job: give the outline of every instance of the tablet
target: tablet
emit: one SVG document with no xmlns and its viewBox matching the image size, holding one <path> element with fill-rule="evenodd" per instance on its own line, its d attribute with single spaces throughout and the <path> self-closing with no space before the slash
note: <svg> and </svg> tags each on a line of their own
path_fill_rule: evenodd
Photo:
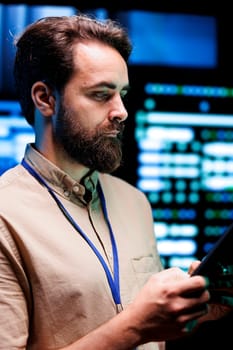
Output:
<svg viewBox="0 0 233 350">
<path fill-rule="evenodd" d="M 217 281 L 218 277 L 224 278 L 224 276 L 228 277 L 228 276 L 233 274 L 233 224 L 231 224 L 225 231 L 217 241 L 212 248 L 203 259 L 200 264 L 197 268 L 192 275 L 201 275 L 205 276 L 209 278 L 211 282 Z"/>
</svg>

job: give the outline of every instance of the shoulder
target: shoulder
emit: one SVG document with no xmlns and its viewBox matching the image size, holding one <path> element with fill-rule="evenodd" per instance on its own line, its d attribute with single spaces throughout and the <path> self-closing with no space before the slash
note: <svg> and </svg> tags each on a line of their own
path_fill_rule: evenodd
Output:
<svg viewBox="0 0 233 350">
<path fill-rule="evenodd" d="M 14 185 L 15 182 L 20 178 L 23 173 L 22 168 L 20 165 L 16 165 L 16 166 L 9 169 L 4 172 L 0 177 L 0 191 L 4 191 L 4 189 L 9 187 L 10 186 Z"/>
<path fill-rule="evenodd" d="M 35 186 L 33 182 L 34 182 L 32 178 L 24 168 L 19 164 L 3 173 L 0 177 L 0 206 L 7 208 L 11 202 L 16 204 L 21 203 L 22 199 L 29 193 L 33 191 Z"/>
</svg>

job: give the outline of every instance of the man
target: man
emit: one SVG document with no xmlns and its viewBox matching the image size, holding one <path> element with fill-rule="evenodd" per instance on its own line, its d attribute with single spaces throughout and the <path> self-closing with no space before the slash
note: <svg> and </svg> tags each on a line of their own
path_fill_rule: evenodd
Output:
<svg viewBox="0 0 233 350">
<path fill-rule="evenodd" d="M 164 347 L 164 341 L 182 336 L 194 327 L 198 319 L 212 317 L 206 305 L 210 298 L 205 279 L 200 276 L 191 277 L 176 267 L 162 271 L 153 230 L 153 220 L 150 206 L 144 194 L 122 180 L 110 175 L 121 163 L 121 140 L 127 113 L 123 100 L 129 88 L 127 61 L 131 51 L 131 44 L 125 31 L 117 24 L 110 21 L 100 22 L 83 15 L 68 17 L 50 17 L 42 19 L 29 26 L 18 40 L 14 72 L 22 110 L 28 122 L 35 129 L 35 143 L 27 145 L 24 158 L 21 164 L 3 174 L 0 181 L 0 336 L 0 349 L 65 350 L 99 350 L 158 349 Z"/>
</svg>

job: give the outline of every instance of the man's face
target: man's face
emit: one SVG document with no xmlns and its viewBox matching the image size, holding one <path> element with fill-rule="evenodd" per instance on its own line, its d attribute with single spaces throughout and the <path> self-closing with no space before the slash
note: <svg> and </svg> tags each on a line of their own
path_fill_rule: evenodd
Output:
<svg viewBox="0 0 233 350">
<path fill-rule="evenodd" d="M 55 122 L 54 135 L 57 142 L 61 145 L 65 152 L 72 160 L 82 164 L 88 168 L 97 170 L 101 172 L 111 173 L 120 165 L 122 157 L 122 146 L 121 142 L 124 125 L 124 121 L 127 117 L 127 112 L 122 101 L 128 90 L 128 73 L 126 63 L 117 51 L 112 48 L 97 42 L 91 43 L 80 43 L 75 46 L 74 54 L 75 70 L 73 76 L 66 86 L 58 108 L 57 115 Z"/>
</svg>

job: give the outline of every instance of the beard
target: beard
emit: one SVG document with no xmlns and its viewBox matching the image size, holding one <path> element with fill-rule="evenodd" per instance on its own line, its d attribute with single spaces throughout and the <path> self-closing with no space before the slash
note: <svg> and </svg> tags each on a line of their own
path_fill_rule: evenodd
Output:
<svg viewBox="0 0 233 350">
<path fill-rule="evenodd" d="M 117 169 L 121 165 L 122 159 L 122 141 L 124 126 L 124 124 L 113 120 L 108 127 L 99 127 L 92 131 L 88 130 L 81 125 L 80 124 L 77 118 L 72 112 L 66 110 L 61 102 L 55 127 L 55 138 L 72 160 L 81 164 L 87 167 L 91 170 L 96 170 L 103 173 L 111 173 Z M 105 134 L 112 131 L 117 130 L 120 131 L 116 137 L 110 137 Z"/>
</svg>

